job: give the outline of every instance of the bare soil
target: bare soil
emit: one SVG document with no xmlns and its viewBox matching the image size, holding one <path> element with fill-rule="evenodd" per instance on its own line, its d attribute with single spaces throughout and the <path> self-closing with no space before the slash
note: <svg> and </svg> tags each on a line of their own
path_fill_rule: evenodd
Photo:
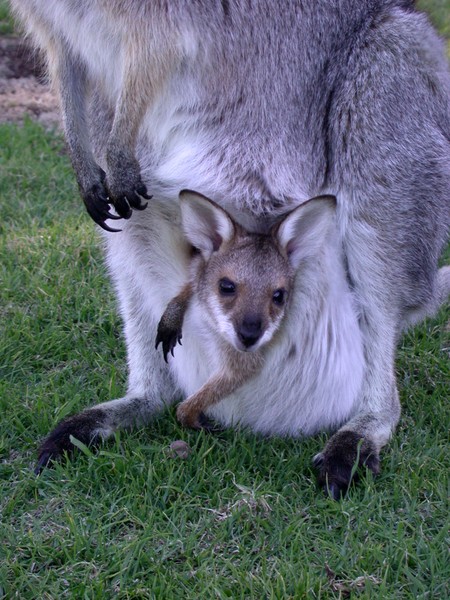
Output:
<svg viewBox="0 0 450 600">
<path fill-rule="evenodd" d="M 60 127 L 61 122 L 59 107 L 56 95 L 45 79 L 43 64 L 38 55 L 21 38 L 14 36 L 0 37 L 0 123 L 9 122 L 21 123 L 27 115 L 50 129 Z"/>
</svg>

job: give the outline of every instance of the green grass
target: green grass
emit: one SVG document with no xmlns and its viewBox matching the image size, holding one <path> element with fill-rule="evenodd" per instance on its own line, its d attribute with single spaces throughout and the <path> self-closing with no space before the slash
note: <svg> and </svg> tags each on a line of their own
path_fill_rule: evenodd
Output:
<svg viewBox="0 0 450 600">
<path fill-rule="evenodd" d="M 8 2 L 5 0 L 0 0 L 0 35 L 10 34 L 14 33 L 14 29 L 13 20 L 10 15 L 8 8 Z"/>
<path fill-rule="evenodd" d="M 404 414 L 395 436 L 382 456 L 382 475 L 374 482 L 370 476 L 340 504 L 324 498 L 317 490 L 310 458 L 323 447 L 325 435 L 303 441 L 270 439 L 234 432 L 212 435 L 181 430 L 172 411 L 147 428 L 119 435 L 96 454 L 80 452 L 72 464 L 58 465 L 37 478 L 31 472 L 38 442 L 59 419 L 88 405 L 123 395 L 125 381 L 124 345 L 112 291 L 105 273 L 93 224 L 84 212 L 61 139 L 27 120 L 24 126 L 0 125 L 0 282 L 0 597 L 25 599 L 88 598 L 325 598 L 442 599 L 450 596 L 448 577 L 448 468 L 450 308 L 413 330 L 402 341 L 396 365 Z M 174 439 L 185 439 L 193 450 L 188 460 L 172 459 L 166 450 Z"/>
<path fill-rule="evenodd" d="M 450 8 L 448 0 L 418 0 L 417 5 L 418 8 L 428 13 L 432 22 L 436 28 L 438 28 L 441 35 L 450 43 Z"/>
</svg>

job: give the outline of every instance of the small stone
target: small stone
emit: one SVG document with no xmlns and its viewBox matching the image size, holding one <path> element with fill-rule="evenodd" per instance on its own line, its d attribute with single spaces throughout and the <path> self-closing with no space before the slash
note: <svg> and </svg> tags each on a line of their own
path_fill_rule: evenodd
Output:
<svg viewBox="0 0 450 600">
<path fill-rule="evenodd" d="M 181 440 L 175 440 L 170 444 L 169 449 L 169 456 L 172 458 L 178 458 L 185 459 L 189 456 L 191 452 L 191 448 L 189 446 L 185 441 Z"/>
</svg>

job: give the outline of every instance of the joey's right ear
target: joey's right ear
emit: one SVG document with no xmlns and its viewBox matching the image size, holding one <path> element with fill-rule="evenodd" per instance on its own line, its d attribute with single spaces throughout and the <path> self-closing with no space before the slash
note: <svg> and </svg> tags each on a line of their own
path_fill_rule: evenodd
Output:
<svg viewBox="0 0 450 600">
<path fill-rule="evenodd" d="M 235 229 L 233 222 L 227 213 L 221 208 L 213 202 L 204 196 L 196 192 L 189 190 L 182 190 L 179 196 L 180 200 L 182 227 L 185 234 L 188 240 L 195 248 L 199 249 L 207 259 L 213 252 L 218 250 L 223 243 L 229 241 L 234 235 Z"/>
<path fill-rule="evenodd" d="M 303 203 L 285 217 L 275 230 L 275 234 L 282 251 L 288 258 L 295 270 L 301 261 L 314 258 L 326 242 L 330 231 L 334 223 L 336 208 L 336 197 L 328 195 L 313 198 Z"/>
</svg>

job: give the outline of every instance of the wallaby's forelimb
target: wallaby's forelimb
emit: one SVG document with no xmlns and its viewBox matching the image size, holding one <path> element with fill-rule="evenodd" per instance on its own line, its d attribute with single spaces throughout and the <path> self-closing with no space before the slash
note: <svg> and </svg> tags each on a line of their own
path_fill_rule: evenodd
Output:
<svg viewBox="0 0 450 600">
<path fill-rule="evenodd" d="M 241 352 L 230 350 L 229 363 L 222 372 L 214 376 L 204 384 L 200 390 L 182 402 L 177 409 L 177 418 L 182 425 L 195 429 L 200 429 L 205 426 L 204 411 L 235 391 L 253 376 L 261 369 L 263 361 L 263 356 L 259 353 Z"/>
<path fill-rule="evenodd" d="M 174 349 L 177 343 L 181 344 L 182 334 L 182 326 L 185 313 L 192 295 L 192 289 L 191 284 L 186 284 L 178 295 L 170 301 L 163 314 L 158 325 L 156 341 L 155 342 L 155 349 L 161 342 L 165 361 L 168 362 L 167 359 L 169 352 L 174 356 Z"/>
<path fill-rule="evenodd" d="M 127 43 L 124 82 L 116 103 L 114 119 L 106 150 L 107 170 L 106 185 L 109 197 L 118 213 L 125 218 L 130 218 L 133 209 L 144 210 L 148 204 L 142 204 L 141 198 L 150 199 L 141 177 L 140 166 L 135 156 L 135 150 L 138 133 L 147 108 L 153 105 L 157 96 L 164 88 L 168 79 L 172 74 L 178 59 L 175 44 L 171 42 L 174 32 L 167 30 L 156 36 L 159 40 L 146 39 L 143 44 L 141 31 L 128 32 L 129 43 Z"/>
<path fill-rule="evenodd" d="M 87 101 L 89 85 L 85 65 L 74 57 L 65 43 L 55 45 L 49 53 L 50 63 L 54 78 L 58 84 L 64 128 L 73 166 L 82 198 L 88 213 L 94 221 L 107 231 L 120 231 L 105 224 L 105 219 L 116 219 L 120 218 L 110 212 L 109 199 L 104 185 L 105 173 L 96 163 L 90 146 L 87 119 Z"/>
</svg>

